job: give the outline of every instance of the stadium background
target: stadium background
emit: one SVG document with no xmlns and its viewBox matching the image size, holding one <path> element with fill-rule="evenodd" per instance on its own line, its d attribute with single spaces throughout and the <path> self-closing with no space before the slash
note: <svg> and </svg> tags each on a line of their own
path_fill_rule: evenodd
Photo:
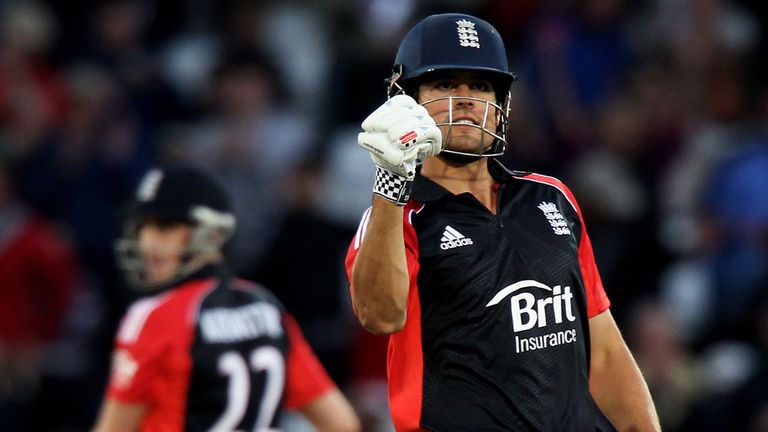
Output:
<svg viewBox="0 0 768 432">
<path fill-rule="evenodd" d="M 0 430 L 85 431 L 93 422 L 106 378 L 112 337 L 121 312 L 135 295 L 122 284 L 110 246 L 121 231 L 119 213 L 141 174 L 154 164 L 183 161 L 199 164 L 217 176 L 235 196 L 240 227 L 228 251 L 238 273 L 268 285 L 296 316 L 313 347 L 364 417 L 367 430 L 386 430 L 386 402 L 383 392 L 383 339 L 365 334 L 350 315 L 342 259 L 359 217 L 369 203 L 373 164 L 354 144 L 360 120 L 384 100 L 385 86 L 399 39 L 414 22 L 428 13 L 458 11 L 486 18 L 500 30 L 508 47 L 511 67 L 521 77 L 512 92 L 511 147 L 503 159 L 510 167 L 559 176 L 570 185 L 582 205 L 614 313 L 648 381 L 666 431 L 768 431 L 768 143 L 768 6 L 759 0 L 483 0 L 370 0 L 278 1 L 216 0 L 0 1 Z M 27 243 L 14 242 L 19 229 L 29 235 Z"/>
</svg>

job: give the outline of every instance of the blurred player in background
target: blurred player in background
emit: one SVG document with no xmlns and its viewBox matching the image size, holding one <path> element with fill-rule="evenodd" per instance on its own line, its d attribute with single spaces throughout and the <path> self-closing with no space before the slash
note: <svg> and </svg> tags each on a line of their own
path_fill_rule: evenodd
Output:
<svg viewBox="0 0 768 432">
<path fill-rule="evenodd" d="M 95 431 L 171 430 L 244 430 L 267 431 L 278 430 L 282 409 L 298 409 L 320 431 L 359 431 L 359 421 L 346 399 L 327 375 L 305 341 L 296 323 L 267 290 L 255 284 L 230 277 L 223 261 L 221 248 L 234 231 L 235 223 L 228 197 L 218 184 L 198 170 L 184 167 L 151 170 L 141 182 L 126 225 L 126 238 L 119 241 L 117 247 L 120 264 L 132 284 L 153 293 L 132 305 L 123 319 L 116 338 L 110 382 Z"/>
<path fill-rule="evenodd" d="M 388 357 L 390 408 L 397 431 L 472 431 L 489 430 L 582 431 L 611 430 L 600 410 L 618 430 L 657 431 L 660 427 L 648 389 L 613 319 L 578 205 L 568 188 L 555 178 L 531 173 L 510 171 L 494 158 L 505 153 L 510 87 L 516 76 L 509 72 L 504 44 L 491 24 L 466 14 L 431 15 L 416 25 L 401 42 L 389 86 L 389 100 L 365 119 L 357 142 L 371 154 L 376 170 L 372 207 L 366 212 L 349 250 L 347 265 L 355 314 L 366 328 L 377 334 L 391 334 Z"/>
</svg>

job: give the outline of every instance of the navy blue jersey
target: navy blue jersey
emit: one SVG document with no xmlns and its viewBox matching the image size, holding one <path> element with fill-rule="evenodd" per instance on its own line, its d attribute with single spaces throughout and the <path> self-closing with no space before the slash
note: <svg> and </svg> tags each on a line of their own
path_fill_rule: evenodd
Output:
<svg viewBox="0 0 768 432">
<path fill-rule="evenodd" d="M 588 389 L 589 353 L 589 319 L 610 307 L 596 268 L 591 247 L 575 198 L 562 183 L 553 178 L 529 173 L 510 172 L 494 159 L 488 165 L 498 185 L 496 214 L 489 211 L 471 194 L 454 195 L 425 177 L 417 176 L 410 201 L 404 211 L 404 237 L 411 284 L 405 329 L 391 335 L 388 359 L 390 406 L 397 431 L 431 430 L 436 431 L 595 431 L 595 408 Z M 367 225 L 367 213 L 350 248 L 347 264 L 349 274 Z"/>
</svg>

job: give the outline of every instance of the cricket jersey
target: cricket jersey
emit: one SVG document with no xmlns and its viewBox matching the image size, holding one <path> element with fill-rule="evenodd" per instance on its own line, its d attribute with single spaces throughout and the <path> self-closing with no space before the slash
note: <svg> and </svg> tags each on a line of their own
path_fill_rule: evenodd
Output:
<svg viewBox="0 0 768 432">
<path fill-rule="evenodd" d="M 589 355 L 589 319 L 610 307 L 595 264 L 592 249 L 576 200 L 563 183 L 549 176 L 509 171 L 496 160 L 489 160 L 489 169 L 497 184 L 497 207 L 495 215 L 469 193 L 455 195 L 425 177 L 417 176 L 410 200 L 404 208 L 404 237 L 410 284 L 405 328 L 390 336 L 387 362 L 391 414 L 397 431 L 595 431 L 596 408 L 588 389 Z M 349 276 L 368 224 L 370 209 L 365 215 L 350 246 L 346 263 Z"/>
<path fill-rule="evenodd" d="M 309 403 L 335 387 L 306 343 L 296 323 L 266 289 L 250 282 L 218 276 L 193 279 L 154 296 L 142 299 L 131 305 L 120 325 L 113 355 L 113 364 L 107 397 L 124 403 L 145 405 L 148 409 L 140 424 L 143 431 L 276 430 L 282 408 L 297 408 Z"/>
</svg>

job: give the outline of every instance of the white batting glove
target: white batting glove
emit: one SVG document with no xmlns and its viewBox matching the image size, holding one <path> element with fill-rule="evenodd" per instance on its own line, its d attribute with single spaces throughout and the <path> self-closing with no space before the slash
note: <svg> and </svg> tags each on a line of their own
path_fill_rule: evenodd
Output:
<svg viewBox="0 0 768 432">
<path fill-rule="evenodd" d="M 416 171 L 417 161 L 438 154 L 442 149 L 442 137 L 439 129 L 424 107 L 420 105 L 408 95 L 397 95 L 387 101 L 367 117 L 362 124 L 363 131 L 358 136 L 358 144 L 371 153 L 371 157 L 377 168 L 373 192 L 399 205 L 404 205 L 408 200 L 412 184 Z"/>
</svg>

